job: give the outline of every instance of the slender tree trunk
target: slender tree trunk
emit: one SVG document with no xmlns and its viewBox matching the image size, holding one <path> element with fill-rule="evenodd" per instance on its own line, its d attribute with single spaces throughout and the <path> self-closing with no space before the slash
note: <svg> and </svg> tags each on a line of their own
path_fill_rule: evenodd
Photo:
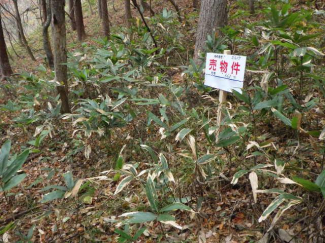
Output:
<svg viewBox="0 0 325 243">
<path fill-rule="evenodd" d="M 4 76 L 8 76 L 12 74 L 13 73 L 10 65 L 8 55 L 5 41 L 4 36 L 2 25 L 1 14 L 1 10 L 0 13 L 0 74 Z"/>
<path fill-rule="evenodd" d="M 194 59 L 199 64 L 199 56 L 200 52 L 204 51 L 205 47 L 205 43 L 207 39 L 207 36 L 212 34 L 215 32 L 220 35 L 220 28 L 226 25 L 227 21 L 227 0 L 202 0 L 201 5 L 199 20 L 196 38 L 195 48 Z"/>
<path fill-rule="evenodd" d="M 252 0 L 249 0 L 249 2 L 250 14 L 255 14 L 255 9 L 254 2 L 256 1 Z"/>
<path fill-rule="evenodd" d="M 102 23 L 104 35 L 105 36 L 109 39 L 110 35 L 109 19 L 108 15 L 107 0 L 101 0 L 102 10 Z"/>
<path fill-rule="evenodd" d="M 194 10 L 197 10 L 198 8 L 198 0 L 193 0 L 192 2 Z"/>
<path fill-rule="evenodd" d="M 81 41 L 85 38 L 86 34 L 85 35 L 85 30 L 83 18 L 82 7 L 81 0 L 74 0 L 74 8 L 75 12 L 76 26 L 77 30 L 78 40 Z"/>
<path fill-rule="evenodd" d="M 18 58 L 21 58 L 16 51 L 16 50 L 12 42 L 12 38 L 13 38 L 15 42 L 15 39 L 12 35 L 8 30 L 4 22 L 3 24 L 3 31 L 4 29 L 6 33 L 10 44 L 11 48 L 15 54 Z"/>
<path fill-rule="evenodd" d="M 158 45 L 152 32 L 146 21 L 144 16 L 141 10 L 139 5 L 137 4 L 137 0 L 132 0 L 133 5 L 135 6 L 139 13 L 143 22 L 147 29 L 153 41 L 156 48 L 158 49 Z M 157 49 L 156 52 L 157 55 L 159 53 Z"/>
<path fill-rule="evenodd" d="M 100 19 L 102 19 L 102 1 L 100 0 L 98 0 L 98 11 Z"/>
<path fill-rule="evenodd" d="M 126 23 L 128 28 L 131 28 L 132 15 L 131 11 L 131 7 L 130 0 L 124 0 L 125 12 Z"/>
<path fill-rule="evenodd" d="M 47 5 L 45 0 L 45 5 L 46 3 L 45 9 L 47 9 L 47 15 L 45 19 L 46 21 L 43 25 L 43 32 L 42 30 L 43 38 L 43 45 L 47 58 L 48 63 L 51 69 L 55 68 L 54 67 L 54 64 L 53 55 L 49 38 L 48 28 L 49 28 L 51 21 L 51 0 L 48 0 L 48 1 Z"/>
<path fill-rule="evenodd" d="M 71 25 L 72 30 L 75 31 L 76 29 L 76 22 L 75 18 L 74 5 L 74 0 L 69 0 L 69 13 L 70 17 Z"/>
<path fill-rule="evenodd" d="M 41 0 L 42 17 L 42 23 L 45 23 L 47 18 L 47 13 L 46 0 Z"/>
<path fill-rule="evenodd" d="M 92 6 L 90 0 L 87 0 L 90 10 L 92 16 L 94 14 Z"/>
<path fill-rule="evenodd" d="M 168 0 L 173 6 L 175 9 L 178 15 L 178 19 L 180 23 L 182 21 L 181 16 L 180 10 L 179 7 L 174 0 Z"/>
<path fill-rule="evenodd" d="M 65 15 L 64 7 L 65 5 L 65 0 L 52 0 L 51 4 L 52 12 L 52 34 L 54 49 L 54 58 L 55 76 L 55 80 L 61 84 L 57 86 L 57 90 L 59 94 L 62 103 L 61 108 L 61 113 L 70 113 L 70 107 L 68 97 L 68 90 L 67 71 L 67 67 L 65 63 L 67 62 L 66 36 Z"/>
<path fill-rule="evenodd" d="M 19 35 L 21 39 L 22 43 L 26 49 L 29 55 L 33 61 L 37 61 L 36 60 L 35 58 L 24 34 L 24 32 L 20 15 L 18 5 L 18 0 L 13 0 L 15 10 L 17 25 L 19 31 Z"/>
<path fill-rule="evenodd" d="M 150 5 L 144 0 L 140 0 L 140 4 L 144 10 L 144 11 L 149 10 L 151 15 L 153 15 L 151 16 L 155 15 L 155 13 Z"/>
</svg>

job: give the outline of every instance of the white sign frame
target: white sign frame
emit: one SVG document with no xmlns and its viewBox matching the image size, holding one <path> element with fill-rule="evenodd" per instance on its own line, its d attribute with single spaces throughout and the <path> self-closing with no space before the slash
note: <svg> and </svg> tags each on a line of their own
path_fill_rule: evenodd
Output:
<svg viewBox="0 0 325 243">
<path fill-rule="evenodd" d="M 207 53 L 206 58 L 205 76 L 205 80 L 204 85 L 208 86 L 229 92 L 232 92 L 232 90 L 236 90 L 237 92 L 242 93 L 244 78 L 246 66 L 246 56 L 228 55 L 224 54 L 212 53 Z"/>
</svg>

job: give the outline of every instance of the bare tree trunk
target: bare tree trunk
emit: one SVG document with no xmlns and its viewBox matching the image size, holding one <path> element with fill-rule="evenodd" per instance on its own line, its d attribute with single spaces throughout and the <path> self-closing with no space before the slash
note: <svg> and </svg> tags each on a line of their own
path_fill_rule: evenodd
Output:
<svg viewBox="0 0 325 243">
<path fill-rule="evenodd" d="M 41 0 L 42 17 L 42 23 L 45 23 L 47 18 L 47 13 L 46 0 Z"/>
<path fill-rule="evenodd" d="M 85 35 L 85 30 L 83 18 L 82 7 L 81 0 L 74 0 L 74 8 L 75 12 L 76 26 L 77 30 L 78 40 L 81 41 L 85 38 L 86 34 Z"/>
<path fill-rule="evenodd" d="M 70 17 L 71 25 L 72 30 L 75 31 L 76 29 L 76 22 L 75 18 L 74 5 L 74 0 L 69 0 L 69 13 Z"/>
<path fill-rule="evenodd" d="M 0 13 L 0 74 L 4 76 L 8 76 L 12 74 L 13 73 L 10 65 L 8 55 L 5 41 L 4 36 L 2 25 L 1 14 L 1 10 Z"/>
<path fill-rule="evenodd" d="M 33 61 L 37 61 L 36 60 L 35 58 L 24 34 L 24 32 L 20 15 L 18 5 L 18 0 L 11 0 L 13 1 L 16 15 L 15 17 L 17 22 L 18 32 L 19 30 L 19 35 L 21 39 L 23 45 L 26 49 L 29 55 Z"/>
<path fill-rule="evenodd" d="M 254 0 L 249 0 L 249 2 L 250 14 L 255 14 L 255 11 Z"/>
<path fill-rule="evenodd" d="M 178 15 L 178 19 L 180 23 L 182 21 L 181 16 L 180 10 L 178 6 L 174 0 L 168 0 L 173 6 L 175 9 Z"/>
<path fill-rule="evenodd" d="M 42 30 L 43 38 L 43 45 L 47 58 L 47 60 L 51 69 L 55 68 L 54 67 L 54 64 L 53 55 L 49 38 L 48 28 L 49 28 L 51 21 L 51 0 L 48 0 L 48 3 L 46 3 L 46 0 L 43 2 L 42 0 L 42 4 L 46 4 L 45 5 L 45 9 L 47 9 L 47 15 L 45 19 L 46 21 L 43 25 L 43 32 Z M 44 9 L 44 6 L 43 7 Z"/>
<path fill-rule="evenodd" d="M 199 20 L 196 38 L 194 57 L 195 62 L 199 64 L 199 58 L 200 52 L 204 51 L 205 47 L 205 43 L 207 39 L 207 36 L 212 34 L 215 32 L 220 33 L 219 29 L 227 24 L 227 0 L 202 0 L 201 5 Z"/>
<path fill-rule="evenodd" d="M 194 0 L 192 1 L 194 10 L 197 10 L 198 8 L 198 0 Z"/>
<path fill-rule="evenodd" d="M 107 0 L 101 0 L 102 10 L 102 23 L 104 35 L 105 36 L 109 39 L 110 35 L 109 19 L 108 15 Z"/>
<path fill-rule="evenodd" d="M 5 24 L 3 21 L 3 26 L 2 26 L 6 33 L 10 44 L 11 48 L 15 54 L 18 58 L 21 58 L 16 51 L 16 50 L 12 42 L 12 38 L 13 38 L 15 42 L 15 39 L 12 35 L 7 29 Z"/>
<path fill-rule="evenodd" d="M 101 0 L 98 0 L 98 11 L 100 19 L 102 19 L 102 4 Z"/>
<path fill-rule="evenodd" d="M 131 11 L 131 7 L 130 0 L 124 0 L 125 9 L 125 13 L 126 23 L 128 28 L 131 28 L 132 15 Z"/>
<path fill-rule="evenodd" d="M 67 62 L 66 36 L 65 15 L 64 7 L 65 5 L 65 0 L 52 0 L 51 4 L 52 12 L 52 34 L 54 49 L 54 57 L 55 77 L 56 81 L 61 84 L 57 86 L 57 90 L 60 95 L 61 103 L 62 101 L 61 109 L 61 113 L 70 113 L 70 107 L 68 97 L 68 90 L 67 71 L 67 67 L 65 63 Z"/>
<path fill-rule="evenodd" d="M 92 6 L 90 0 L 87 0 L 90 10 L 92 16 L 94 14 Z"/>
<path fill-rule="evenodd" d="M 140 4 L 145 11 L 148 10 L 150 11 L 150 13 L 152 16 L 156 14 L 155 13 L 150 5 L 144 0 L 140 0 Z"/>
</svg>

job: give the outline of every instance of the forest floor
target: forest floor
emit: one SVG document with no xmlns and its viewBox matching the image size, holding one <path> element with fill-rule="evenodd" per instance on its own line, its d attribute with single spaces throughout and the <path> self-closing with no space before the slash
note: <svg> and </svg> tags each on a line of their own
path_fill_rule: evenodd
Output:
<svg viewBox="0 0 325 243">
<path fill-rule="evenodd" d="M 28 175 L 18 187 L 12 189 L 6 198 L 0 192 L 0 228 L 6 226 L 10 230 L 3 235 L 0 242 L 57 242 L 118 242 L 119 236 L 115 230 L 122 225 L 111 223 L 122 214 L 131 211 L 148 210 L 148 201 L 139 181 L 130 184 L 119 194 L 114 193 L 119 183 L 114 179 L 116 162 L 122 148 L 126 145 L 123 155 L 125 162 L 141 161 L 146 165 L 139 165 L 138 170 L 145 169 L 150 157 L 139 150 L 138 143 L 145 140 L 160 147 L 160 134 L 144 126 L 147 122 L 145 115 L 141 115 L 124 127 L 112 129 L 108 138 L 91 137 L 84 138 L 85 144 L 81 144 L 74 125 L 66 120 L 60 119 L 49 119 L 47 123 L 54 127 L 53 131 L 34 152 L 29 156 L 22 169 Z M 258 203 L 254 203 L 250 182 L 248 178 L 242 179 L 235 186 L 230 183 L 234 174 L 241 168 L 245 168 L 252 160 L 240 155 L 231 157 L 240 146 L 231 148 L 229 153 L 218 149 L 214 150 L 224 163 L 221 170 L 210 178 L 208 183 L 197 183 L 190 171 L 197 169 L 174 157 L 189 157 L 184 151 L 186 146 L 181 145 L 171 153 L 166 152 L 166 157 L 174 163 L 172 171 L 176 180 L 183 182 L 173 188 L 179 199 L 186 198 L 186 203 L 192 207 L 192 211 L 175 211 L 176 222 L 183 228 L 180 229 L 154 221 L 145 224 L 141 224 L 139 228 L 145 225 L 146 229 L 136 242 L 224 242 L 229 243 L 246 242 L 312 242 L 309 235 L 316 230 L 323 231 L 325 224 L 313 224 L 312 220 L 322 202 L 318 200 L 319 194 L 311 194 L 307 199 L 316 203 L 308 206 L 308 201 L 287 211 L 278 224 L 276 230 L 265 233 L 272 223 L 272 217 L 259 224 L 258 219 L 274 198 L 269 194 L 258 194 Z M 257 137 L 267 134 L 270 141 L 278 144 L 278 153 L 289 161 L 300 166 L 299 176 L 319 174 L 323 167 L 324 154 L 312 152 L 311 146 L 316 146 L 307 134 L 300 135 L 285 128 L 280 121 L 272 124 L 260 121 L 257 125 Z M 29 146 L 29 142 L 33 140 L 35 131 L 40 124 L 36 122 L 26 125 L 17 125 L 16 119 L 22 111 L 0 111 L 0 145 L 10 138 L 14 153 Z M 15 73 L 30 73 L 44 79 L 54 79 L 50 70 L 40 71 L 45 65 L 40 32 L 35 32 L 29 36 L 29 42 L 34 51 L 38 61 L 32 63 L 22 48 L 17 46 L 16 50 L 21 58 L 14 57 L 13 66 Z M 69 53 L 87 52 L 87 47 L 102 46 L 95 40 L 101 33 L 101 24 L 97 13 L 91 14 L 88 4 L 84 3 L 85 22 L 87 37 L 83 43 L 78 43 L 75 33 L 68 28 L 68 49 Z M 80 198 L 69 197 L 46 203 L 41 203 L 44 187 L 52 185 L 62 185 L 62 175 L 69 171 L 73 172 L 73 177 L 88 181 L 80 191 L 84 192 Z M 181 23 L 180 32 L 188 29 L 187 34 L 182 41 L 187 48 L 193 50 L 195 41 L 194 37 L 198 17 L 191 7 L 191 0 L 178 1 L 182 14 L 189 16 L 189 23 Z M 169 58 L 165 56 L 158 61 L 166 64 L 165 76 L 175 84 L 181 85 L 186 82 L 177 54 Z M 212 93 L 209 99 L 192 88 L 189 96 L 181 101 L 188 102 L 191 107 L 204 110 L 208 106 L 212 107 L 210 112 L 216 114 L 217 107 L 214 101 L 217 97 L 217 93 Z M 109 1 L 109 9 L 112 33 L 119 34 L 119 30 L 124 24 L 124 7 L 121 1 L 114 1 L 114 8 Z M 315 130 L 324 125 L 324 115 L 312 110 L 304 114 L 304 124 Z M 173 10 L 169 3 L 162 4 L 158 1 L 152 1 L 155 13 L 161 13 L 164 8 Z M 288 139 L 299 138 L 299 153 L 292 153 L 296 146 L 288 146 L 284 134 Z M 204 135 L 196 137 L 198 150 L 205 150 Z M 8 92 L 6 96 L 0 97 L 0 105 L 5 105 L 8 100 L 15 97 L 14 93 Z M 34 102 L 34 110 L 39 111 L 47 107 L 47 103 Z M 160 88 L 149 88 L 142 93 L 150 92 L 152 96 L 160 94 Z M 192 51 L 184 51 L 183 62 L 187 65 Z M 246 17 L 252 22 L 263 17 L 263 12 L 252 17 Z M 234 97 L 229 97 L 235 111 L 240 104 L 235 102 Z M 271 188 L 272 179 L 261 182 L 267 188 Z M 24 236 L 33 228 L 32 237 L 24 241 Z M 141 26 L 140 18 L 133 8 L 133 16 L 138 16 L 135 22 Z M 25 78 L 16 74 L 13 80 L 18 82 Z M 158 108 L 149 108 L 153 113 L 157 113 Z M 249 76 L 248 84 L 256 81 Z M 237 7 L 231 9 L 232 13 L 239 11 Z M 267 163 L 258 159 L 253 163 Z M 96 6 L 92 4 L 93 12 L 97 11 Z M 299 195 L 303 196 L 304 192 L 299 191 Z M 86 150 L 89 144 L 91 151 Z M 321 225 L 322 229 L 314 229 Z M 131 232 L 137 231 L 132 227 Z"/>
</svg>

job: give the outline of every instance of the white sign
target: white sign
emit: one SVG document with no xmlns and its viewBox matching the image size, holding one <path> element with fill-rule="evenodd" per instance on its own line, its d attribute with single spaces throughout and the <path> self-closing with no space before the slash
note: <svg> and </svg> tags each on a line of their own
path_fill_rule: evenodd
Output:
<svg viewBox="0 0 325 243">
<path fill-rule="evenodd" d="M 220 89 L 225 91 L 232 92 L 232 90 L 236 90 L 240 93 L 242 93 L 241 89 L 243 88 L 243 84 L 246 64 L 246 57 L 244 56 L 229 55 L 212 53 L 207 53 L 206 59 L 205 78 L 205 82 L 204 84 L 211 87 Z"/>
</svg>

